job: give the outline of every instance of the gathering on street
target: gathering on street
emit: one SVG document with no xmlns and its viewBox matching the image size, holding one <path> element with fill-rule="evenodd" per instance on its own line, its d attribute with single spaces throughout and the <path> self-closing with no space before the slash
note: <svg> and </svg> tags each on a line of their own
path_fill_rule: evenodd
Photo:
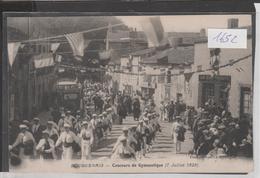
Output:
<svg viewBox="0 0 260 178">
<path fill-rule="evenodd" d="M 206 157 L 210 158 L 242 156 L 247 157 L 252 157 L 252 129 L 247 121 L 237 121 L 230 117 L 230 113 L 226 110 L 221 111 L 209 102 L 205 103 L 205 107 L 198 111 L 191 107 L 187 107 L 184 103 L 171 101 L 169 104 L 160 103 L 159 113 L 155 111 L 156 104 L 150 99 L 147 101 L 141 102 L 138 96 L 132 98 L 120 92 L 114 96 L 106 86 L 99 83 L 94 83 L 86 80 L 78 86 L 82 87 L 84 108 L 81 110 L 68 103 L 67 107 L 60 107 L 56 110 L 51 108 L 49 112 L 50 118 L 42 118 L 34 117 L 31 122 L 27 120 L 23 120 L 19 125 L 11 125 L 11 129 L 19 130 L 14 140 L 13 144 L 9 146 L 10 152 L 21 159 L 87 159 L 135 159 L 158 158 L 173 154 L 187 154 L 198 157 Z M 45 124 L 40 123 L 43 119 L 45 119 Z M 68 110 L 73 108 L 74 111 Z"/>
<path fill-rule="evenodd" d="M 252 45 L 245 49 L 232 49 L 208 48 L 207 34 L 205 28 L 210 25 L 213 17 L 202 16 L 208 24 L 199 24 L 194 32 L 184 31 L 176 32 L 169 21 L 183 17 L 150 16 L 145 18 L 113 16 L 101 17 L 71 17 L 67 19 L 58 16 L 50 31 L 45 25 L 52 22 L 51 19 L 45 18 L 24 17 L 24 23 L 28 23 L 27 32 L 34 31 L 29 39 L 8 44 L 13 54 L 9 56 L 10 66 L 10 77 L 8 97 L 8 105 L 9 128 L 8 135 L 10 160 L 10 165 L 14 167 L 21 165 L 24 160 L 52 160 L 58 162 L 64 160 L 79 160 L 83 161 L 96 160 L 120 160 L 133 161 L 172 158 L 179 156 L 198 159 L 213 159 L 232 158 L 253 159 L 252 106 L 253 91 L 252 78 Z M 231 28 L 248 28 L 247 35 L 248 45 L 252 44 L 252 31 L 250 23 L 241 24 L 239 17 L 231 18 L 227 17 L 221 26 Z M 14 28 L 17 36 L 26 37 L 22 32 L 18 34 L 19 29 L 14 18 L 10 23 L 10 31 Z M 138 19 L 139 26 L 131 25 L 134 19 Z M 72 23 L 61 29 L 59 24 Z M 15 38 L 14 34 L 9 38 Z"/>
</svg>

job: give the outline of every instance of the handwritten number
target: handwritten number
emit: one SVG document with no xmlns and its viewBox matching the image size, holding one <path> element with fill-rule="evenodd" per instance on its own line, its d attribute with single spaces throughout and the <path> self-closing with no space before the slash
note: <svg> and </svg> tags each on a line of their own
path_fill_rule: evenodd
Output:
<svg viewBox="0 0 260 178">
<path fill-rule="evenodd" d="M 215 40 L 218 42 L 219 37 L 221 36 L 222 32 L 220 32 L 217 36 L 212 39 Z"/>
<path fill-rule="evenodd" d="M 238 42 L 234 40 L 238 37 L 236 35 L 232 38 L 231 43 L 236 43 Z"/>
<path fill-rule="evenodd" d="M 224 43 L 230 42 L 233 43 L 237 43 L 237 41 L 235 39 L 239 38 L 235 35 L 234 36 L 231 34 L 221 32 L 217 34 L 213 39 L 214 40 L 217 42 Z"/>
</svg>

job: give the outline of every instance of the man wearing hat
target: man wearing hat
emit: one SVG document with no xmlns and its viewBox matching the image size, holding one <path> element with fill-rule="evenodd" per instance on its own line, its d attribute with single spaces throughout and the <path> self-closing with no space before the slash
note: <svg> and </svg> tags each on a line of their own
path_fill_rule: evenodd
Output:
<svg viewBox="0 0 260 178">
<path fill-rule="evenodd" d="M 94 133 L 95 133 L 96 137 L 95 136 L 96 140 L 95 140 L 96 142 L 97 143 L 102 140 L 104 135 L 103 130 L 103 114 L 99 114 L 98 118 L 96 120 L 96 125 Z"/>
<path fill-rule="evenodd" d="M 153 114 L 152 113 L 148 113 L 147 117 L 144 118 L 144 126 L 146 129 L 146 148 L 147 146 L 146 151 L 149 152 L 151 150 L 152 146 L 153 136 L 156 136 L 152 134 L 154 134 L 154 130 L 153 123 L 155 123 L 154 120 L 156 120 L 152 118 L 153 116 Z"/>
<path fill-rule="evenodd" d="M 146 117 L 144 117 L 143 120 L 140 120 L 136 129 L 136 133 L 137 133 L 139 139 L 140 139 L 139 141 L 141 145 L 142 155 L 145 156 L 147 149 L 147 137 L 149 137 L 149 133 L 150 134 L 148 125 L 149 119 Z"/>
<path fill-rule="evenodd" d="M 22 124 L 20 125 L 19 126 L 20 132 L 17 137 L 15 141 L 12 145 L 9 146 L 9 150 L 11 151 L 13 149 L 17 147 L 19 148 L 19 157 L 22 159 L 30 158 L 35 155 L 35 140 L 32 134 L 27 130 L 29 129 L 26 125 Z"/>
<path fill-rule="evenodd" d="M 118 145 L 114 150 L 113 148 L 111 159 L 124 159 L 122 160 L 129 159 L 136 159 L 135 153 L 134 149 L 129 146 L 127 137 L 123 136 L 121 137 L 120 137 L 118 141 L 119 141 Z"/>
<path fill-rule="evenodd" d="M 33 119 L 33 123 L 31 127 L 31 131 L 35 139 L 36 143 L 38 143 L 42 137 L 42 132 L 44 129 L 45 128 L 41 125 L 40 125 L 39 121 L 41 120 L 37 117 L 36 117 L 34 118 Z"/>
<path fill-rule="evenodd" d="M 75 144 L 79 144 L 79 140 L 77 136 L 70 130 L 71 127 L 72 126 L 67 123 L 64 123 L 64 130 L 59 137 L 55 145 L 56 148 L 62 144 L 62 148 L 63 150 L 62 155 L 62 159 L 65 160 L 71 160 L 73 155 L 73 149 L 72 147 L 75 141 Z"/>
<path fill-rule="evenodd" d="M 112 113 L 113 115 L 112 110 L 112 108 L 111 107 L 107 109 L 107 118 L 109 122 L 109 132 L 111 132 L 112 128 L 113 118 Z"/>
<path fill-rule="evenodd" d="M 60 132 L 63 131 L 63 127 L 65 122 L 65 117 L 67 116 L 63 113 L 62 112 L 61 117 L 58 123 L 58 128 Z"/>
<path fill-rule="evenodd" d="M 91 127 L 92 126 L 89 126 L 87 121 L 83 121 L 82 123 L 82 127 L 81 131 L 79 135 L 81 142 L 81 159 L 91 159 L 91 147 L 93 143 L 94 140 L 93 131 Z"/>
<path fill-rule="evenodd" d="M 140 102 L 138 98 L 135 98 L 132 105 L 133 109 L 133 116 L 135 121 L 139 121 L 138 120 L 140 116 L 141 111 L 140 106 Z"/>
<path fill-rule="evenodd" d="M 128 128 L 127 127 L 123 127 L 122 131 L 123 131 L 122 135 L 119 136 L 116 143 L 115 144 L 113 148 L 112 153 L 115 151 L 120 144 L 120 140 L 123 138 L 128 138 Z"/>
<path fill-rule="evenodd" d="M 105 138 L 107 138 L 109 129 L 110 129 L 112 123 L 110 123 L 110 121 L 107 116 L 107 112 L 103 111 L 105 112 L 102 113 L 103 117 L 102 121 L 103 125 L 103 129 Z"/>
<path fill-rule="evenodd" d="M 31 127 L 31 123 L 27 120 L 23 120 L 22 123 L 23 124 L 27 126 L 29 129 Z"/>
<path fill-rule="evenodd" d="M 71 125 L 72 127 L 74 125 L 75 121 L 76 120 L 74 116 L 71 115 L 71 111 L 69 110 L 67 111 L 66 112 L 66 117 L 64 118 L 64 122 L 65 122 Z"/>
<path fill-rule="evenodd" d="M 181 117 L 180 116 L 176 116 L 176 118 L 172 125 L 172 134 L 171 134 L 173 139 L 173 143 L 176 144 L 177 143 L 177 139 L 178 131 L 179 127 L 181 127 L 180 120 L 181 122 Z"/>
<path fill-rule="evenodd" d="M 55 142 L 56 142 L 59 136 L 58 132 L 54 126 L 54 122 L 52 121 L 48 121 L 47 123 L 47 127 L 44 131 L 48 133 L 50 139 L 51 139 Z"/>
<path fill-rule="evenodd" d="M 148 108 L 145 108 L 143 112 L 140 117 L 141 121 L 142 120 L 146 117 L 147 117 L 148 112 Z"/>
<path fill-rule="evenodd" d="M 94 113 L 92 116 L 92 119 L 90 120 L 90 124 L 93 130 L 95 130 L 97 123 L 97 114 Z"/>
<path fill-rule="evenodd" d="M 76 119 L 74 125 L 74 132 L 77 134 L 79 134 L 81 129 L 82 119 L 82 118 L 79 112 L 77 111 L 75 119 Z"/>
<path fill-rule="evenodd" d="M 55 144 L 53 140 L 48 136 L 50 136 L 48 131 L 46 130 L 45 130 L 41 133 L 43 134 L 43 138 L 41 139 L 36 147 L 36 152 L 37 150 L 40 154 L 40 158 L 45 159 L 54 159 L 56 158 L 55 149 Z"/>
</svg>

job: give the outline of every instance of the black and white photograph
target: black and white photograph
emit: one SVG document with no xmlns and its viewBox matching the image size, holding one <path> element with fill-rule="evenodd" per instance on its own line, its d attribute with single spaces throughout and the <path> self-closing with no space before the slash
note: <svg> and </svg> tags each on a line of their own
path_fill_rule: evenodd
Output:
<svg viewBox="0 0 260 178">
<path fill-rule="evenodd" d="M 253 168 L 253 68 L 252 15 L 227 15 L 126 15 L 122 16 L 100 15 L 86 15 L 70 16 L 32 13 L 28 15 L 16 15 L 6 16 L 6 23 L 8 74 L 8 116 L 9 166 L 11 172 L 39 172 L 46 171 L 95 173 L 96 172 L 111 173 L 162 172 L 250 172 Z M 245 34 L 245 47 L 231 47 L 231 45 L 239 42 L 239 36 L 223 31 L 210 39 L 209 29 L 243 30 Z M 230 46 L 210 47 L 212 39 L 222 44 L 230 42 Z"/>
</svg>

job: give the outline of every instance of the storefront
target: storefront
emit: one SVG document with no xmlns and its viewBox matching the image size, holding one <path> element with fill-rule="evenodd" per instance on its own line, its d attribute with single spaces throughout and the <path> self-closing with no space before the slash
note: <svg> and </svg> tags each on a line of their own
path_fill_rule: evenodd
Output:
<svg viewBox="0 0 260 178">
<path fill-rule="evenodd" d="M 219 75 L 213 75 L 215 76 L 207 75 L 199 75 L 199 89 L 198 106 L 204 106 L 206 102 L 210 102 L 213 101 L 215 102 L 211 104 L 215 104 L 220 107 L 228 110 L 228 104 L 229 92 L 231 81 L 231 76 Z"/>
</svg>

